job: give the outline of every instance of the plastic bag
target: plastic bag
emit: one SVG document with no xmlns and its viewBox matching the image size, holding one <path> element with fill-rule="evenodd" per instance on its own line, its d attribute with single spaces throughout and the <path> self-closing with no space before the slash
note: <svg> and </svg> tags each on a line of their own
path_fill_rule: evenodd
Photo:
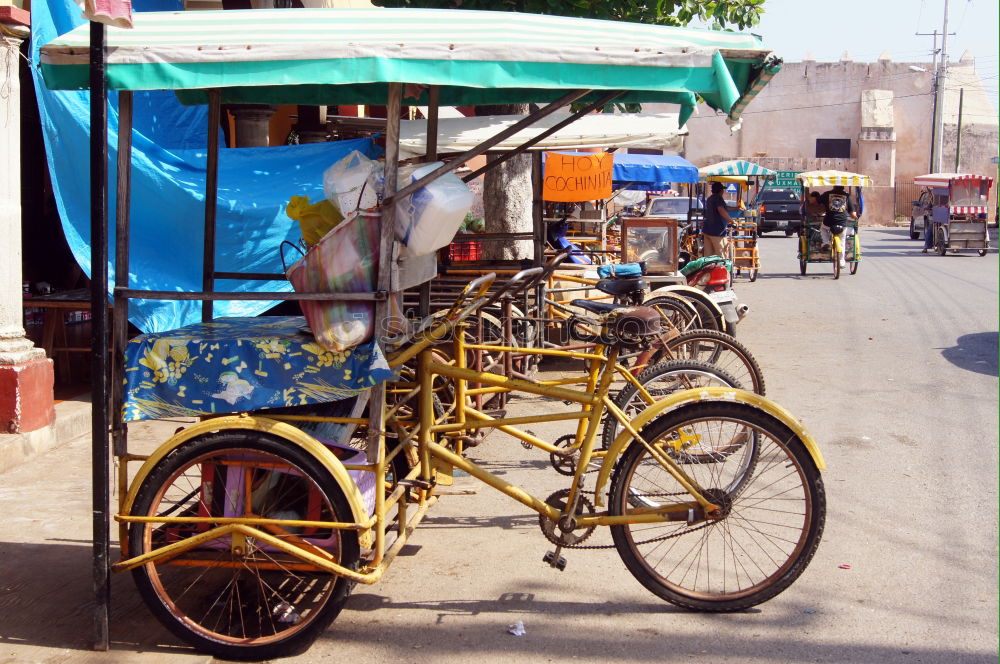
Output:
<svg viewBox="0 0 1000 664">
<path fill-rule="evenodd" d="M 361 209 L 372 209 L 378 205 L 380 189 L 377 172 L 381 170 L 381 165 L 355 150 L 349 153 L 324 171 L 323 178 L 323 188 L 325 197 L 345 216 L 351 212 Z"/>
<path fill-rule="evenodd" d="M 374 291 L 379 257 L 379 239 L 380 217 L 378 213 L 361 212 L 348 215 L 343 222 L 329 232 L 301 258 L 287 269 L 286 274 L 296 292 L 314 292 L 353 293 Z M 342 302 L 301 300 L 301 308 L 318 344 L 329 350 L 338 352 L 362 343 L 371 337 L 373 329 L 373 304 L 369 302 Z"/>
<path fill-rule="evenodd" d="M 407 248 L 410 253 L 417 256 L 429 254 L 450 243 L 473 204 L 473 193 L 455 173 L 448 173 L 426 186 L 419 189 L 399 202 L 396 213 L 396 236 Z M 398 187 L 401 189 L 440 167 L 441 161 L 412 167 L 399 168 Z"/>
<path fill-rule="evenodd" d="M 304 242 L 310 247 L 316 244 L 345 218 L 329 200 L 324 200 L 312 205 L 308 196 L 292 196 L 286 208 L 286 214 L 292 219 L 298 221 Z"/>
</svg>

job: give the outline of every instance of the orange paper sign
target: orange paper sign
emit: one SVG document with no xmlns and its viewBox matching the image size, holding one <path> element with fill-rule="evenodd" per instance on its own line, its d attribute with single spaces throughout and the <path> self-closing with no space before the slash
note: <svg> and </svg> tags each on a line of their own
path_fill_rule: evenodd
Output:
<svg viewBox="0 0 1000 664">
<path fill-rule="evenodd" d="M 612 179 L 613 155 L 605 152 L 589 154 L 565 154 L 546 152 L 545 173 L 543 184 L 543 200 L 558 202 L 581 202 L 609 198 L 612 193 Z"/>
</svg>

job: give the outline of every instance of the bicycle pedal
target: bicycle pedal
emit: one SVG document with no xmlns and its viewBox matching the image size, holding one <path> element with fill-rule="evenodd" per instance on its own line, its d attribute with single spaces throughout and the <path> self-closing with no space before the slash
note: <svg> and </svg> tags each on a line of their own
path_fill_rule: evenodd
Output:
<svg viewBox="0 0 1000 664">
<path fill-rule="evenodd" d="M 560 571 L 564 571 L 567 563 L 565 556 L 557 555 L 555 551 L 550 551 L 543 555 L 543 562 L 554 568 L 558 569 Z"/>
</svg>

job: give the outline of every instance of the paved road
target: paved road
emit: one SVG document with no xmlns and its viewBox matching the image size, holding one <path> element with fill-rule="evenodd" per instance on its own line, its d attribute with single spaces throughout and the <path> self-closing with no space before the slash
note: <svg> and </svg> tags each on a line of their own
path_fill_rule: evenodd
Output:
<svg viewBox="0 0 1000 664">
<path fill-rule="evenodd" d="M 804 420 L 826 454 L 829 513 L 823 542 L 809 569 L 787 592 L 752 611 L 730 615 L 691 614 L 671 607 L 646 592 L 624 569 L 613 550 L 569 552 L 566 572 L 555 572 L 540 562 L 548 547 L 531 513 L 488 488 L 442 499 L 411 543 L 380 584 L 356 589 L 342 615 L 308 653 L 285 661 L 424 662 L 915 662 L 928 663 L 995 662 L 997 657 L 997 255 L 923 256 L 901 229 L 866 230 L 865 259 L 857 275 L 831 280 L 829 267 L 816 265 L 800 277 L 792 239 L 769 235 L 760 241 L 764 271 L 756 283 L 736 286 L 753 310 L 738 331 L 765 369 L 768 394 Z M 0 489 L 0 661 L 97 662 L 203 661 L 168 637 L 141 606 L 127 576 L 114 578 L 114 649 L 109 655 L 88 652 L 90 607 L 88 441 L 80 440 L 4 476 Z M 546 495 L 561 484 L 544 459 L 497 433 L 472 453 L 496 472 Z M 161 440 L 176 423 L 140 427 L 136 439 Z M 562 406 L 535 399 L 519 402 L 519 412 L 541 412 Z M 521 620 L 528 633 L 520 638 L 507 633 L 507 626 Z M 537 434 L 556 438 L 558 429 L 538 426 Z M 609 543 L 607 533 L 596 533 L 589 543 Z"/>
</svg>

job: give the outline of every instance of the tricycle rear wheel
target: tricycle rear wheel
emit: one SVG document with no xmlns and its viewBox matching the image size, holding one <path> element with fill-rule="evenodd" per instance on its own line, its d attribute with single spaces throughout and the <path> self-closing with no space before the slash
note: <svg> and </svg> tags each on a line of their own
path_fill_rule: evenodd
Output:
<svg viewBox="0 0 1000 664">
<path fill-rule="evenodd" d="M 344 578 L 320 570 L 253 537 L 228 533 L 167 558 L 152 561 L 132 570 L 141 597 L 155 615 L 174 634 L 204 652 L 226 659 L 271 659 L 305 650 L 341 611 L 353 584 Z M 147 517 L 243 517 L 251 526 L 312 552 L 319 550 L 343 566 L 356 570 L 360 553 L 357 531 L 317 527 L 254 523 L 254 519 L 348 522 L 354 521 L 346 496 L 337 482 L 315 457 L 290 442 L 258 432 L 229 430 L 189 440 L 168 454 L 152 471 L 140 486 L 132 514 Z M 218 523 L 132 523 L 129 529 L 129 555 L 135 556 L 203 534 Z"/>
</svg>

